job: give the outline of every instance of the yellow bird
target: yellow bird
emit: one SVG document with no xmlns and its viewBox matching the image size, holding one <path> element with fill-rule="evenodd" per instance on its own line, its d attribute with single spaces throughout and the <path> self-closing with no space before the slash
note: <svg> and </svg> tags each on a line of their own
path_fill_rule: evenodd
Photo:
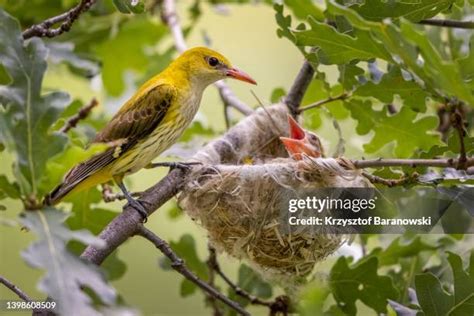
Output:
<svg viewBox="0 0 474 316">
<path fill-rule="evenodd" d="M 142 204 L 133 198 L 124 185 L 122 180 L 124 176 L 135 172 L 147 166 L 161 153 L 175 143 L 192 120 L 198 110 L 204 89 L 211 84 L 217 81 L 228 77 L 255 84 L 257 83 L 247 74 L 231 66 L 230 62 L 222 55 L 208 48 L 199 47 L 188 50 L 171 63 L 164 71 L 147 81 L 122 107 L 109 122 L 96 136 L 93 142 L 110 144 L 110 148 L 75 166 L 66 174 L 62 182 L 44 198 L 44 205 L 53 205 L 58 203 L 66 196 L 74 192 L 78 192 L 109 181 L 113 179 L 117 184 L 129 202 L 146 220 L 147 214 Z"/>
</svg>

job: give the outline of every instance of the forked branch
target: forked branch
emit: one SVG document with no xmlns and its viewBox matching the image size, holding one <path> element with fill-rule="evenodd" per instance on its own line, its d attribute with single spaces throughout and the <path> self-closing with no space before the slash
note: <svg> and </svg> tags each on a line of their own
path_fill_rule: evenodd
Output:
<svg viewBox="0 0 474 316">
<path fill-rule="evenodd" d="M 22 35 L 24 39 L 28 39 L 34 37 L 55 37 L 65 32 L 69 31 L 73 24 L 78 18 L 81 14 L 89 10 L 93 4 L 95 4 L 97 0 L 81 0 L 81 2 L 77 5 L 68 11 L 56 16 L 49 18 L 42 22 L 34 25 L 25 30 Z M 51 28 L 58 23 L 62 23 L 56 28 Z"/>
<path fill-rule="evenodd" d="M 221 301 L 232 309 L 239 313 L 241 315 L 246 315 L 250 316 L 251 315 L 236 302 L 230 299 L 201 279 L 186 267 L 185 263 L 171 248 L 166 242 L 151 231 L 141 225 L 136 233 L 145 238 L 154 244 L 164 255 L 170 259 L 171 263 L 171 267 L 208 294 Z"/>
</svg>

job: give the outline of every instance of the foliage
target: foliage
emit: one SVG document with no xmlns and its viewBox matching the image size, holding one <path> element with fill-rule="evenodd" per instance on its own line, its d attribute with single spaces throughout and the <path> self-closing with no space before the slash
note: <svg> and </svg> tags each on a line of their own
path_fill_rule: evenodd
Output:
<svg viewBox="0 0 474 316">
<path fill-rule="evenodd" d="M 89 315 L 99 315 L 92 304 L 92 299 L 83 292 L 81 287 L 89 287 L 106 305 L 113 305 L 116 298 L 116 293 L 114 289 L 105 283 L 97 268 L 91 264 L 87 264 L 81 261 L 67 250 L 66 245 L 69 240 L 77 240 L 87 245 L 92 244 L 98 247 L 104 246 L 104 242 L 92 235 L 87 231 L 71 231 L 63 225 L 66 215 L 54 209 L 48 209 L 27 213 L 23 219 L 23 224 L 38 235 L 39 239 L 26 250 L 22 254 L 27 263 L 36 268 L 42 268 L 48 271 L 45 277 L 38 285 L 41 290 L 50 295 L 52 299 L 58 302 L 58 311 L 62 314 L 74 314 L 79 310 Z"/>
<path fill-rule="evenodd" d="M 12 211 L 6 206 L 11 201 L 21 201 L 23 214 L 17 222 L 31 230 L 38 238 L 22 254 L 27 264 L 46 271 L 37 286 L 43 293 L 59 302 L 61 314 L 74 314 L 78 309 L 91 316 L 111 309 L 115 313 L 125 312 L 117 303 L 119 294 L 106 282 L 122 278 L 128 268 L 115 251 L 99 268 L 85 263 L 77 257 L 88 244 L 100 245 L 100 240 L 94 237 L 117 215 L 113 208 L 103 205 L 99 190 L 94 189 L 71 198 L 63 208 L 70 210 L 68 216 L 56 209 L 44 209 L 41 204 L 42 196 L 57 184 L 70 167 L 102 150 L 103 146 L 86 146 L 95 133 L 108 120 L 108 114 L 94 112 L 66 135 L 59 130 L 85 103 L 85 98 L 71 102 L 68 93 L 72 89 L 65 84 L 60 91 L 51 92 L 44 80 L 51 72 L 66 69 L 65 76 L 101 88 L 107 100 L 123 96 L 164 68 L 176 54 L 168 28 L 160 19 L 160 7 L 152 0 L 114 0 L 98 1 L 74 23 L 70 31 L 51 39 L 22 39 L 21 30 L 67 10 L 79 2 L 71 0 L 0 0 L 0 102 L 0 158 L 13 160 L 13 167 L 3 166 L 0 176 L 0 210 Z M 453 158 L 459 156 L 462 141 L 468 156 L 474 152 L 474 140 L 472 136 L 474 96 L 474 37 L 472 31 L 421 25 L 420 21 L 433 18 L 467 20 L 474 12 L 467 0 L 372 1 L 326 0 L 323 6 L 317 1 L 284 0 L 274 4 L 276 35 L 283 37 L 314 65 L 315 73 L 301 106 L 345 96 L 303 113 L 305 126 L 317 132 L 329 130 L 339 138 L 332 151 L 341 154 L 348 148 L 365 158 Z M 329 273 L 318 274 L 298 295 L 293 295 L 293 308 L 303 315 L 363 315 L 370 312 L 404 315 L 474 315 L 474 256 L 471 236 L 405 236 L 364 236 L 353 244 L 364 249 L 362 256 L 342 256 L 328 259 Z M 234 6 L 250 6 L 257 2 L 271 10 L 272 1 L 227 0 L 183 1 L 188 18 L 181 17 L 185 36 L 197 31 L 196 24 L 208 6 L 221 13 Z M 259 272 L 241 263 L 234 272 L 237 287 L 263 300 L 268 300 L 290 286 L 264 280 Z M 168 155 L 185 158 L 202 146 L 203 140 L 219 135 L 217 128 L 203 114 L 188 128 L 180 143 L 168 151 Z M 169 244 L 199 278 L 207 280 L 211 277 L 206 260 L 200 251 L 205 245 L 187 232 Z M 436 172 L 415 168 L 422 176 L 419 181 L 428 185 L 471 185 L 463 171 L 447 170 Z M 454 110 L 462 111 L 466 132 L 460 139 L 457 129 L 442 130 L 442 113 L 452 114 Z M 413 168 L 384 168 L 372 173 L 380 176 L 394 178 L 415 172 Z M 242 305 L 250 305 L 249 300 L 240 296 L 224 282 L 216 281 L 217 288 Z M 188 298 L 199 291 L 194 283 L 180 277 L 180 296 Z M 471 196 L 462 196 L 464 187 L 444 188 L 447 195 L 456 195 L 470 210 Z M 268 98 L 273 102 L 279 102 L 291 87 L 277 86 Z M 174 204 L 168 213 L 173 225 L 180 225 L 185 218 Z M 163 258 L 160 266 L 170 270 L 169 259 Z M 10 220 L 0 218 L 0 224 L 13 224 Z M 353 134 L 357 134 L 357 144 L 351 144 Z M 233 270 L 221 264 L 226 272 Z"/>
</svg>

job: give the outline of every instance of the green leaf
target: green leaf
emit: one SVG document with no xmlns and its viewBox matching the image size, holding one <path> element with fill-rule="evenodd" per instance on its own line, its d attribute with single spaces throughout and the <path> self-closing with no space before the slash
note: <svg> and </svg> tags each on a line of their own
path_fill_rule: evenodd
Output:
<svg viewBox="0 0 474 316">
<path fill-rule="evenodd" d="M 353 63 L 348 64 L 340 65 L 338 67 L 340 75 L 338 79 L 339 83 L 342 84 L 343 88 L 348 91 L 352 91 L 356 87 L 363 83 L 362 79 L 365 72 L 364 70 Z"/>
<path fill-rule="evenodd" d="M 415 256 L 424 251 L 432 251 L 437 249 L 437 247 L 433 245 L 428 244 L 423 241 L 420 236 L 417 236 L 408 242 L 403 243 L 400 237 L 394 239 L 386 249 L 382 251 L 381 248 L 374 249 L 373 253 L 378 257 L 379 262 L 379 266 L 391 265 L 399 263 L 400 258 L 405 258 Z"/>
<path fill-rule="evenodd" d="M 71 66 L 74 69 L 78 71 L 82 74 L 87 77 L 92 77 L 96 75 L 100 72 L 100 68 L 97 62 L 87 58 L 83 54 L 75 53 L 74 50 L 74 44 L 70 42 L 51 42 L 47 44 L 49 51 L 49 59 L 54 63 L 59 63 L 64 62 Z"/>
<path fill-rule="evenodd" d="M 412 25 L 407 22 L 403 21 L 400 26 L 402 36 L 419 50 L 420 55 L 423 59 L 423 63 L 417 63 L 415 69 L 416 73 L 420 73 L 424 72 L 422 79 L 427 83 L 435 87 L 440 89 L 450 96 L 458 98 L 474 105 L 474 91 L 465 84 L 460 66 L 451 60 L 442 59 L 441 55 L 427 38 L 425 34 L 414 29 Z"/>
<path fill-rule="evenodd" d="M 417 22 L 421 20 L 430 18 L 445 10 L 449 9 L 455 0 L 413 0 L 375 1 L 366 0 L 362 5 L 354 5 L 350 8 L 357 11 L 359 15 L 368 20 L 381 21 L 387 18 L 404 18 L 414 22 Z"/>
<path fill-rule="evenodd" d="M 0 102 L 6 110 L 0 112 L 0 138 L 4 139 L 6 147 L 16 155 L 15 170 L 15 175 L 24 194 L 40 195 L 45 192 L 38 192 L 38 182 L 44 174 L 47 161 L 50 157 L 62 151 L 66 142 L 66 137 L 58 133 L 49 133 L 48 129 L 58 118 L 62 110 L 69 101 L 67 94 L 59 92 L 54 92 L 44 96 L 41 93 L 41 86 L 46 67 L 47 50 L 41 40 L 36 37 L 25 44 L 22 38 L 20 26 L 16 20 L 0 9 L 0 36 L 2 40 L 0 44 L 0 61 L 12 79 L 12 83 L 7 86 L 0 86 Z"/>
<path fill-rule="evenodd" d="M 454 304 L 454 297 L 448 293 L 444 291 L 441 284 L 439 280 L 436 276 L 431 273 L 423 273 L 425 274 L 415 275 L 415 282 L 416 292 L 419 304 L 426 316 L 427 315 L 448 315 L 449 310 Z"/>
<path fill-rule="evenodd" d="M 260 298 L 270 298 L 272 295 L 272 289 L 271 285 L 264 281 L 260 276 L 260 275 L 255 272 L 249 267 L 242 263 L 239 268 L 237 285 L 241 288 L 247 292 L 256 296 Z"/>
<path fill-rule="evenodd" d="M 103 151 L 108 148 L 108 144 L 98 143 L 94 143 L 86 149 L 75 144 L 71 144 L 64 150 L 60 153 L 49 159 L 46 166 L 47 173 L 43 176 L 39 185 L 41 192 L 48 192 L 54 188 L 59 183 L 60 183 L 65 174 L 75 165 L 80 162 L 88 159 L 94 155 Z"/>
<path fill-rule="evenodd" d="M 21 195 L 20 190 L 20 189 L 17 183 L 12 183 L 9 181 L 5 175 L 0 175 L 0 199 L 6 198 L 6 197 L 14 199 L 19 199 Z"/>
<path fill-rule="evenodd" d="M 81 192 L 70 198 L 73 205 L 72 210 L 72 216 L 68 218 L 67 223 L 69 228 L 73 230 L 83 229 L 87 229 L 94 235 L 98 235 L 117 215 L 117 213 L 106 209 L 91 206 L 102 201 L 102 196 L 98 189 L 94 188 L 89 190 Z M 102 269 L 106 272 L 107 279 L 111 281 L 121 278 L 126 272 L 126 263 L 118 258 L 118 252 L 114 251 L 101 265 Z M 85 247 L 79 243 L 73 243 L 68 246 L 75 254 L 80 255 L 83 251 Z"/>
<path fill-rule="evenodd" d="M 363 135 L 373 131 L 374 135 L 370 142 L 364 145 L 364 148 L 367 153 L 374 153 L 390 143 L 395 142 L 395 155 L 400 158 L 412 156 L 416 149 L 427 150 L 435 145 L 440 144 L 439 136 L 433 133 L 438 124 L 438 118 L 434 116 L 427 116 L 417 119 L 417 114 L 408 107 L 402 107 L 400 111 L 394 115 L 387 115 L 386 110 L 377 111 L 372 109 L 371 103 L 367 101 L 363 102 L 352 98 L 346 105 L 350 112 L 352 117 L 358 122 L 356 130 L 358 134 Z"/>
<path fill-rule="evenodd" d="M 324 21 L 325 17 L 322 9 L 315 5 L 312 1 L 290 0 L 285 0 L 284 3 L 288 8 L 290 8 L 295 16 L 300 19 L 305 19 L 309 16 L 319 21 Z"/>
<path fill-rule="evenodd" d="M 377 274 L 378 262 L 377 258 L 371 257 L 366 260 L 361 261 L 351 267 L 350 268 L 348 260 L 344 257 L 340 257 L 331 270 L 329 283 L 334 297 L 340 309 L 349 315 L 356 315 L 357 309 L 355 304 L 357 300 L 361 300 L 366 305 L 370 307 L 379 313 L 387 313 L 387 299 L 396 299 L 398 295 L 396 288 L 393 286 L 391 278 L 387 276 L 380 276 Z"/>
<path fill-rule="evenodd" d="M 298 309 L 301 315 L 305 316 L 320 315 L 324 309 L 325 302 L 330 292 L 328 288 L 318 280 L 319 281 L 314 281 L 307 285 L 302 292 L 301 297 L 298 304 Z"/>
<path fill-rule="evenodd" d="M 154 23 L 144 16 L 140 16 L 126 21 L 115 36 L 99 43 L 95 47 L 95 51 L 103 63 L 102 74 L 102 78 L 106 89 L 111 95 L 117 96 L 124 91 L 124 78 L 125 70 L 132 70 L 142 72 L 146 70 L 150 62 L 150 56 L 146 54 L 145 47 L 155 45 L 160 39 L 166 35 L 167 29 L 164 25 Z"/>
<path fill-rule="evenodd" d="M 190 281 L 186 279 L 185 279 L 181 282 L 180 289 L 180 295 L 183 297 L 187 297 L 195 293 L 197 289 L 196 285 Z"/>
<path fill-rule="evenodd" d="M 389 104 L 393 102 L 396 94 L 403 99 L 404 104 L 408 105 L 411 109 L 417 112 L 424 112 L 426 109 L 426 99 L 428 96 L 427 92 L 423 90 L 423 88 L 413 80 L 405 80 L 399 67 L 392 67 L 390 71 L 383 76 L 381 81 L 377 84 L 371 81 L 364 85 L 358 87 L 354 93 L 354 95 L 376 98 L 382 102 Z"/>
<path fill-rule="evenodd" d="M 113 0 L 113 3 L 115 6 L 121 13 L 130 14 L 130 13 L 137 14 L 143 13 L 145 11 L 145 7 L 144 3 L 140 0 Z"/>
<path fill-rule="evenodd" d="M 318 62 L 325 64 L 342 64 L 351 62 L 353 60 L 368 60 L 373 58 L 390 59 L 390 56 L 383 46 L 377 42 L 372 40 L 368 32 L 361 31 L 356 33 L 354 37 L 338 32 L 337 30 L 325 23 L 319 22 L 312 18 L 309 18 L 310 29 L 303 31 L 294 31 L 293 33 L 296 39 L 295 44 L 300 47 L 319 47 L 315 56 Z M 310 58 L 314 54 L 307 54 Z"/>
<path fill-rule="evenodd" d="M 424 82 L 425 90 L 437 98 L 442 97 L 456 97 L 470 104 L 474 104 L 474 99 L 473 90 L 466 83 L 465 76 L 456 62 L 447 58 L 443 58 L 443 54 L 435 48 L 433 44 L 430 42 L 426 33 L 419 31 L 409 22 L 403 19 L 399 21 L 399 26 L 394 24 L 389 20 L 384 20 L 381 22 L 372 22 L 364 19 L 354 11 L 332 1 L 327 1 L 327 11 L 337 16 L 344 16 L 352 25 L 356 30 L 366 32 L 370 38 L 368 41 L 376 42 L 383 46 L 389 54 L 378 57 L 392 63 L 397 64 L 409 72 L 415 77 Z"/>
<path fill-rule="evenodd" d="M 85 262 L 69 252 L 66 248 L 66 243 L 72 240 L 76 240 L 82 243 L 101 248 L 104 244 L 103 240 L 96 238 L 86 230 L 78 231 L 72 231 L 66 228 L 63 223 L 67 215 L 54 209 L 26 212 L 22 221 L 25 226 L 37 234 L 38 240 L 22 253 L 23 257 L 32 267 L 46 269 L 46 275 L 38 285 L 39 289 L 52 298 L 58 305 L 57 313 L 64 315 L 74 315 L 80 310 L 82 314 L 93 315 L 99 315 L 92 304 L 92 299 L 82 290 L 82 286 L 92 290 L 104 304 L 114 305 L 116 298 L 116 291 L 104 281 L 97 266 Z"/>
<path fill-rule="evenodd" d="M 281 100 L 286 94 L 285 88 L 279 87 L 273 90 L 270 97 L 270 101 L 273 103 L 277 103 L 277 102 L 281 101 Z"/>
<path fill-rule="evenodd" d="M 454 305 L 451 309 L 450 315 L 474 315 L 474 251 L 471 252 L 469 270 L 464 270 L 461 257 L 451 252 L 448 252 L 448 261 L 453 272 L 454 294 Z"/>
<path fill-rule="evenodd" d="M 189 234 L 185 234 L 181 236 L 178 242 L 172 241 L 170 242 L 170 246 L 176 253 L 179 257 L 183 259 L 187 267 L 196 274 L 199 278 L 204 279 L 208 279 L 208 269 L 206 263 L 200 260 L 196 250 L 196 246 L 194 238 Z M 197 289 L 195 284 L 185 279 L 184 279 L 181 284 L 180 294 L 184 297 L 193 294 Z M 168 258 L 164 258 L 160 263 L 161 267 L 167 270 L 171 269 L 170 262 Z"/>
</svg>

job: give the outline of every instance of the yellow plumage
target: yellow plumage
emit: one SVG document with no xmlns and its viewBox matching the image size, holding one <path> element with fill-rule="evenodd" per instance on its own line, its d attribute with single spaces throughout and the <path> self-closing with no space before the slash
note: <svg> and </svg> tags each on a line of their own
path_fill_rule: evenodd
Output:
<svg viewBox="0 0 474 316">
<path fill-rule="evenodd" d="M 229 77 L 249 82 L 255 83 L 248 75 L 232 67 L 227 59 L 215 51 L 205 48 L 194 48 L 185 52 L 173 62 L 161 73 L 152 78 L 140 87 L 136 93 L 121 108 L 106 126 L 98 133 L 93 142 L 106 143 L 111 145 L 109 149 L 73 167 L 66 175 L 62 183 L 46 196 L 44 203 L 48 205 L 56 204 L 69 194 L 83 190 L 114 179 L 128 197 L 128 193 L 122 183 L 122 179 L 125 175 L 136 172 L 151 163 L 151 161 L 177 141 L 186 127 L 190 124 L 198 109 L 204 89 L 215 81 Z"/>
</svg>

